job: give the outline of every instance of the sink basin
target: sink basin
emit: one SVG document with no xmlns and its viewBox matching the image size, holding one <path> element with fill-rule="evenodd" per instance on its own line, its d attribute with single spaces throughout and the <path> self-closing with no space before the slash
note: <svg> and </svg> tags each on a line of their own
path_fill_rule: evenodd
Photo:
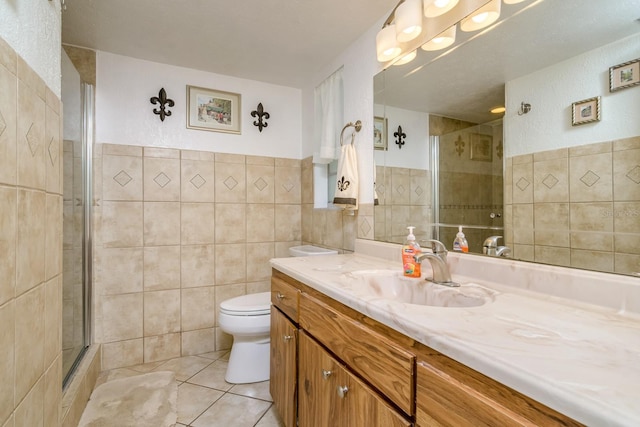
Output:
<svg viewBox="0 0 640 427">
<path fill-rule="evenodd" d="M 410 304 L 440 307 L 474 307 L 483 305 L 494 300 L 497 292 L 476 284 L 463 284 L 459 287 L 450 287 L 433 283 L 424 279 L 404 277 L 402 273 L 390 270 L 362 270 L 343 274 L 341 280 L 345 287 L 362 296 L 370 296 Z"/>
</svg>

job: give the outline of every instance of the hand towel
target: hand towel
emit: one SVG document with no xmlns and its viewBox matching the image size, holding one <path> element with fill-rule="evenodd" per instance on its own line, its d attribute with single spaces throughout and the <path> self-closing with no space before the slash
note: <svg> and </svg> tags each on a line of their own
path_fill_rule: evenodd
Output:
<svg viewBox="0 0 640 427">
<path fill-rule="evenodd" d="M 357 158 L 356 149 L 353 143 L 352 137 L 352 143 L 341 146 L 341 155 L 338 162 L 337 179 L 337 185 L 334 199 L 333 201 L 334 205 L 342 207 L 348 210 L 358 210 L 358 194 L 359 188 L 358 177 Z"/>
<path fill-rule="evenodd" d="M 374 159 L 373 170 L 373 178 L 374 202 L 374 206 L 378 206 L 379 204 L 379 200 L 377 192 L 377 168 L 375 160 Z"/>
</svg>

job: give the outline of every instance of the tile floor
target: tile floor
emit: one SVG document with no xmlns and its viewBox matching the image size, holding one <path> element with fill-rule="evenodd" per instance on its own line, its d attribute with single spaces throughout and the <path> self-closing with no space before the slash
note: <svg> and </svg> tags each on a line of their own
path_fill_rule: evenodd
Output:
<svg viewBox="0 0 640 427">
<path fill-rule="evenodd" d="M 283 427 L 273 405 L 269 390 L 269 381 L 257 383 L 236 385 L 228 383 L 224 380 L 229 352 L 221 351 L 194 356 L 190 356 L 107 371 L 101 373 L 96 386 L 112 379 L 121 378 L 157 371 L 171 371 L 175 373 L 178 384 L 177 426 L 210 427 L 246 427 Z"/>
</svg>

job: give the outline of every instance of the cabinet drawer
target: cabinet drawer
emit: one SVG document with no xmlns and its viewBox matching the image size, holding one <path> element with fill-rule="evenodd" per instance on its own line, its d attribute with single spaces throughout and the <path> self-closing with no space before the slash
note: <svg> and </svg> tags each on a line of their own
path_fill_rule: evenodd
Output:
<svg viewBox="0 0 640 427">
<path fill-rule="evenodd" d="M 272 276 L 271 281 L 271 302 L 296 323 L 298 322 L 298 311 L 300 291 L 296 288 L 279 277 Z"/>
<path fill-rule="evenodd" d="M 301 327 L 323 344 L 347 365 L 369 383 L 375 387 L 407 414 L 411 415 L 413 411 L 414 393 L 413 379 L 415 359 L 414 355 L 406 351 L 385 337 L 373 331 L 369 328 L 326 305 L 305 293 L 300 296 L 300 311 L 299 322 Z"/>
<path fill-rule="evenodd" d="M 492 426 L 580 426 L 580 424 L 540 404 L 525 397 L 503 385 L 495 383 L 487 378 L 481 378 L 479 373 L 472 373 L 470 369 L 459 366 L 454 362 L 447 360 L 447 371 L 440 369 L 425 361 L 417 362 L 416 426 L 442 426 L 461 427 Z"/>
</svg>

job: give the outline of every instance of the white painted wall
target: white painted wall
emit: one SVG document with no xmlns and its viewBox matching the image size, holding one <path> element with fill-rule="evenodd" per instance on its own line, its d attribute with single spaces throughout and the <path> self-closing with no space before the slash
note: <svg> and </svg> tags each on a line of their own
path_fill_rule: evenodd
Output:
<svg viewBox="0 0 640 427">
<path fill-rule="evenodd" d="M 301 159 L 301 90 L 297 89 L 142 60 L 99 51 L 96 56 L 97 69 L 96 112 L 96 142 L 101 143 L 111 143 L 184 149 Z M 241 123 L 242 131 L 240 135 L 190 129 L 186 128 L 186 85 L 197 86 L 241 94 Z M 157 95 L 163 86 L 168 97 L 175 101 L 175 106 L 168 109 L 173 113 L 162 122 L 152 111 L 156 107 L 150 103 L 150 98 Z M 253 124 L 254 119 L 250 114 L 261 101 L 270 116 L 267 127 L 261 132 Z"/>
<path fill-rule="evenodd" d="M 61 70 L 60 56 L 61 46 L 61 17 L 59 0 L 50 1 L 42 0 L 0 0 L 0 37 L 8 43 L 44 81 L 47 86 L 59 97 L 61 93 L 61 84 L 60 80 Z"/>
<path fill-rule="evenodd" d="M 506 83 L 506 102 L 507 114 L 505 118 L 505 153 L 507 157 L 560 148 L 618 139 L 640 135 L 640 87 L 635 87 L 609 93 L 609 67 L 640 57 L 640 34 L 628 38 L 569 59 L 555 65 Z M 601 121 L 577 126 L 571 126 L 571 106 L 573 102 L 597 96 L 601 96 Z M 517 112 L 522 101 L 532 104 L 532 109 L 527 115 L 518 116 Z"/>
<path fill-rule="evenodd" d="M 428 114 L 389 106 L 385 107 L 377 105 L 374 108 L 375 115 L 381 117 L 387 116 L 388 150 L 384 151 L 380 150 L 374 150 L 374 157 L 376 165 L 391 167 L 397 167 L 426 170 L 430 170 L 429 159 L 429 119 Z M 406 135 L 405 143 L 400 150 L 395 142 L 396 139 L 393 134 L 397 131 L 399 125 Z"/>
<path fill-rule="evenodd" d="M 383 22 L 389 14 L 385 14 L 379 21 L 337 57 L 316 73 L 307 87 L 303 88 L 302 119 L 303 123 L 302 142 L 302 158 L 313 155 L 314 150 L 313 143 L 314 103 L 313 94 L 314 88 L 341 66 L 344 66 L 343 74 L 344 90 L 344 124 L 361 120 L 363 125 L 355 140 L 358 156 L 358 166 L 360 178 L 360 203 L 373 203 L 373 114 L 373 76 L 382 70 L 382 65 L 377 62 L 375 48 L 375 37 Z"/>
</svg>

